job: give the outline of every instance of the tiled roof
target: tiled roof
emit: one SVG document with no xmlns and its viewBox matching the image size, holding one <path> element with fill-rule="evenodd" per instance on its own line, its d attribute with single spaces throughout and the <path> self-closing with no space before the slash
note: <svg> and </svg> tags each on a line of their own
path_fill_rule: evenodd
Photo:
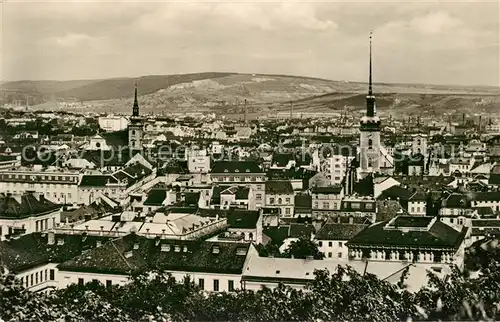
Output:
<svg viewBox="0 0 500 322">
<path fill-rule="evenodd" d="M 357 234 L 369 226 L 364 224 L 351 224 L 335 223 L 330 221 L 323 225 L 316 235 L 314 239 L 321 240 L 349 240 Z"/>
<path fill-rule="evenodd" d="M 258 163 L 253 161 L 219 161 L 214 163 L 211 169 L 211 173 L 261 173 L 263 172 Z"/>
<path fill-rule="evenodd" d="M 488 206 L 484 206 L 486 207 L 475 207 L 472 209 L 476 210 L 479 216 L 484 216 L 493 215 L 494 213 L 492 208 Z"/>
<path fill-rule="evenodd" d="M 229 228 L 252 229 L 257 228 L 257 223 L 259 219 L 260 215 L 259 211 L 249 211 L 233 210 L 235 211 L 230 211 L 226 213 L 227 221 Z"/>
<path fill-rule="evenodd" d="M 249 247 L 248 243 L 232 243 L 201 241 L 189 241 L 149 239 L 133 235 L 128 235 L 117 240 L 109 241 L 101 247 L 95 248 L 88 252 L 65 262 L 57 266 L 61 270 L 126 274 L 132 271 L 141 271 L 153 269 L 196 272 L 237 274 L 241 274 Z"/>
<path fill-rule="evenodd" d="M 61 263 L 72 258 L 80 254 L 85 250 L 95 247 L 98 240 L 104 241 L 108 239 L 102 237 L 96 236 L 64 235 L 55 235 L 55 242 L 51 245 L 48 244 L 48 234 L 42 233 L 31 233 L 33 234 L 23 235 L 16 239 L 0 242 L 0 262 L 13 272 L 23 271 L 32 267 L 48 263 Z M 64 241 L 61 246 L 60 241 Z"/>
<path fill-rule="evenodd" d="M 56 210 L 60 208 L 60 206 L 46 199 L 42 196 L 37 199 L 33 194 L 28 192 L 16 198 L 9 194 L 0 194 L 0 218 L 13 218 L 11 219 L 23 218 L 31 216 L 34 216 Z"/>
<path fill-rule="evenodd" d="M 351 239 L 347 244 L 351 246 L 359 246 L 374 247 L 378 246 L 399 247 L 424 247 L 447 248 L 458 248 L 464 239 L 468 228 L 464 227 L 460 232 L 440 221 L 436 220 L 429 230 L 421 230 L 383 229 L 388 222 L 381 222 L 373 225 L 362 231 Z"/>
<path fill-rule="evenodd" d="M 272 164 L 277 166 L 280 167 L 286 167 L 290 160 L 291 161 L 295 161 L 295 158 L 293 154 L 283 154 L 275 153 L 274 155 L 273 153 Z"/>
<path fill-rule="evenodd" d="M 265 190 L 266 194 L 293 194 L 293 188 L 290 181 L 266 181 L 265 184 Z"/>
<path fill-rule="evenodd" d="M 289 224 L 288 237 L 295 238 L 305 238 L 309 239 L 310 238 L 312 234 L 314 234 L 315 230 L 314 226 L 311 224 L 293 223 Z"/>
<path fill-rule="evenodd" d="M 109 175 L 83 175 L 81 181 L 79 185 L 81 187 L 105 187 L 108 182 L 112 183 L 116 183 L 118 182 L 113 176 Z"/>
<path fill-rule="evenodd" d="M 165 189 L 151 189 L 148 193 L 146 200 L 144 201 L 144 205 L 147 206 L 161 206 L 166 198 L 167 192 Z"/>
<path fill-rule="evenodd" d="M 298 208 L 302 208 L 311 209 L 312 207 L 312 196 L 310 195 L 295 195 L 294 205 L 296 209 Z"/>
<path fill-rule="evenodd" d="M 470 200 L 468 200 L 467 196 L 460 194 L 456 193 L 452 193 L 444 200 L 443 201 L 443 207 L 452 208 L 466 208 L 470 206 Z"/>
<path fill-rule="evenodd" d="M 337 194 L 341 193 L 342 189 L 342 186 L 338 185 L 334 186 L 324 187 L 313 187 L 310 191 L 314 194 Z"/>
<path fill-rule="evenodd" d="M 219 193 L 222 194 L 228 194 L 235 195 L 235 197 L 237 200 L 248 199 L 250 190 L 248 187 L 242 186 L 231 186 Z"/>
</svg>

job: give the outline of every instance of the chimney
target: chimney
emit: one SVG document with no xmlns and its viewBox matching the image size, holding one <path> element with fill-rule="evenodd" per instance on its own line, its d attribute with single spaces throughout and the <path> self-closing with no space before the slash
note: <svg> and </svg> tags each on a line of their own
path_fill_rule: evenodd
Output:
<svg viewBox="0 0 500 322">
<path fill-rule="evenodd" d="M 353 217 L 351 217 L 353 216 L 349 217 L 349 224 L 353 224 Z"/>
<path fill-rule="evenodd" d="M 53 231 L 49 231 L 48 234 L 48 242 L 47 240 L 48 245 L 53 245 L 55 242 L 55 233 Z"/>
</svg>

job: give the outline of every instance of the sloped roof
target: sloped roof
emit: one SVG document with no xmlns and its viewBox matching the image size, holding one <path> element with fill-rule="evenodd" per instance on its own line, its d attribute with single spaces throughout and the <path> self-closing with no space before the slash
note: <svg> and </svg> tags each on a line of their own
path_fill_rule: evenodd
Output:
<svg viewBox="0 0 500 322">
<path fill-rule="evenodd" d="M 257 228 L 257 223 L 259 219 L 260 215 L 259 211 L 249 211 L 233 210 L 235 211 L 230 211 L 226 213 L 227 221 L 229 228 L 252 229 Z"/>
<path fill-rule="evenodd" d="M 337 223 L 332 222 L 334 221 L 329 221 L 320 228 L 315 237 L 318 240 L 349 240 L 357 234 L 369 226 L 368 224 L 359 224 Z"/>
<path fill-rule="evenodd" d="M 283 181 L 266 181 L 265 184 L 265 190 L 266 194 L 293 194 L 293 188 L 290 181 L 286 180 L 281 180 Z"/>
<path fill-rule="evenodd" d="M 151 189 L 148 193 L 147 197 L 143 204 L 146 206 L 161 206 L 166 198 L 167 192 L 165 189 Z"/>
<path fill-rule="evenodd" d="M 108 182 L 112 183 L 116 183 L 118 182 L 113 176 L 109 175 L 83 175 L 80 183 L 79 186 L 84 187 L 105 187 Z"/>
<path fill-rule="evenodd" d="M 22 218 L 39 215 L 52 211 L 54 211 L 60 208 L 60 206 L 42 197 L 38 199 L 31 193 L 28 192 L 19 197 L 16 198 L 9 194 L 0 194 L 0 218 L 10 218 L 15 219 Z"/>
<path fill-rule="evenodd" d="M 261 173 L 263 172 L 258 163 L 254 161 L 219 161 L 213 163 L 211 170 L 212 173 Z"/>
<path fill-rule="evenodd" d="M 214 273 L 241 274 L 249 247 L 248 243 L 232 243 L 201 241 L 159 240 L 145 238 L 134 235 L 128 235 L 122 238 L 108 242 L 101 247 L 95 248 L 83 255 L 77 256 L 57 266 L 60 270 L 127 274 L 131 271 L 144 271 L 154 269 Z"/>
<path fill-rule="evenodd" d="M 405 231 L 402 229 L 383 229 L 388 222 L 382 222 L 374 224 L 361 232 L 348 241 L 348 244 L 352 246 L 365 246 L 369 247 L 380 246 L 405 247 L 424 247 L 447 248 L 458 248 L 464 239 L 468 228 L 464 227 L 461 231 L 457 231 L 443 222 L 436 220 L 429 230 L 411 230 Z"/>
<path fill-rule="evenodd" d="M 308 239 L 314 234 L 315 230 L 314 226 L 312 224 L 294 223 L 289 224 L 288 237 L 293 238 L 304 238 Z"/>
<path fill-rule="evenodd" d="M 55 235 L 55 242 L 52 246 L 48 244 L 48 234 L 42 233 L 31 233 L 33 234 L 23 235 L 18 238 L 7 241 L 0 242 L 0 253 L 1 263 L 7 266 L 7 268 L 15 273 L 21 271 L 40 265 L 50 263 L 61 263 L 72 258 L 82 253 L 82 251 L 87 250 L 96 246 L 98 240 L 104 241 L 108 238 L 97 236 L 88 236 L 84 237 L 79 235 Z M 57 242 L 57 240 L 64 240 L 62 245 Z"/>
</svg>

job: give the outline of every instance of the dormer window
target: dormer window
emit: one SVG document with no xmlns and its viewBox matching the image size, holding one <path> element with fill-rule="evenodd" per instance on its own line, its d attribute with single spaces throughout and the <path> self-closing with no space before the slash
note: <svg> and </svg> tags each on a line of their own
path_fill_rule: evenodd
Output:
<svg viewBox="0 0 500 322">
<path fill-rule="evenodd" d="M 133 256 L 133 255 L 132 251 L 128 251 L 124 253 L 125 258 L 129 258 Z"/>
<path fill-rule="evenodd" d="M 239 172 L 239 169 L 235 169 L 235 172 Z"/>
<path fill-rule="evenodd" d="M 58 238 L 57 241 L 57 245 L 64 245 L 64 239 L 62 238 Z"/>
<path fill-rule="evenodd" d="M 133 248 L 135 250 L 139 249 L 139 244 L 138 243 L 134 243 Z"/>
<path fill-rule="evenodd" d="M 229 172 L 228 169 L 224 169 L 225 174 L 226 173 Z"/>
<path fill-rule="evenodd" d="M 246 255 L 247 252 L 245 248 L 237 248 L 236 254 L 240 256 L 242 256 Z"/>
<path fill-rule="evenodd" d="M 218 254 L 220 253 L 220 249 L 219 246 L 213 246 L 212 253 L 214 254 Z"/>
<path fill-rule="evenodd" d="M 168 252 L 172 249 L 171 248 L 170 244 L 162 244 L 161 247 L 161 251 L 164 252 Z"/>
<path fill-rule="evenodd" d="M 250 169 L 246 169 L 246 172 L 249 173 L 250 171 Z"/>
<path fill-rule="evenodd" d="M 183 252 L 187 252 L 188 250 L 187 246 L 183 246 Z"/>
<path fill-rule="evenodd" d="M 176 252 L 180 252 L 181 251 L 181 247 L 179 245 L 175 245 L 174 250 Z"/>
</svg>

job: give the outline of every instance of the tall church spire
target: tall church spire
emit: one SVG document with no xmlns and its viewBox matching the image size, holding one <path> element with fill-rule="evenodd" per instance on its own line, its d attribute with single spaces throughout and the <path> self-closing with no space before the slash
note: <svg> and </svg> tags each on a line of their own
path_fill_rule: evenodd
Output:
<svg viewBox="0 0 500 322">
<path fill-rule="evenodd" d="M 136 81 L 135 86 L 134 96 L 133 111 L 132 116 L 137 117 L 139 116 L 139 106 L 137 96 L 137 83 Z"/>
<path fill-rule="evenodd" d="M 372 31 L 370 31 L 369 44 L 369 90 L 368 95 L 371 96 L 373 95 L 372 90 Z"/>
<path fill-rule="evenodd" d="M 367 116 L 369 117 L 373 117 L 376 115 L 375 100 L 375 96 L 373 95 L 372 84 L 372 33 L 370 30 L 369 45 L 369 85 L 368 94 L 366 98 Z"/>
</svg>

